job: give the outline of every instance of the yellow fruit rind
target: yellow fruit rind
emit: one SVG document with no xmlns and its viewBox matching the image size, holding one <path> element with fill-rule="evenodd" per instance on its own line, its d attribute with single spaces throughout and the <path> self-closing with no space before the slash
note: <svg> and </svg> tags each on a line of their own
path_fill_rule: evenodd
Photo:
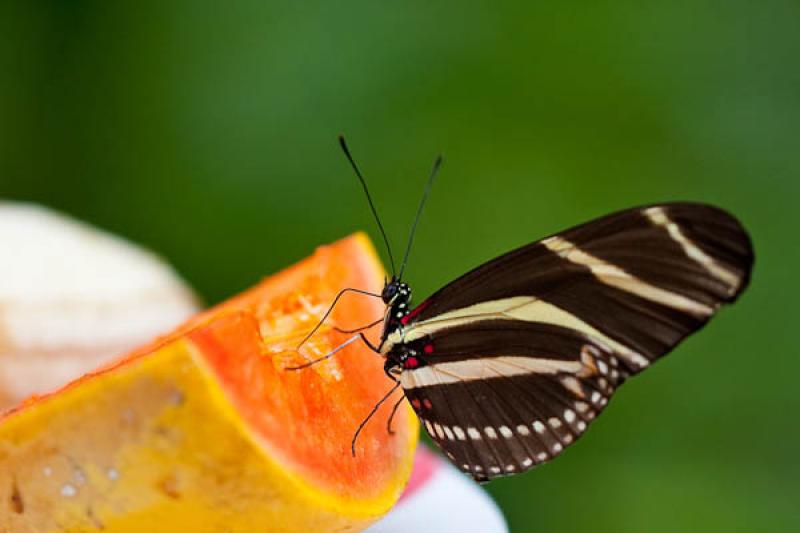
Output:
<svg viewBox="0 0 800 533">
<path fill-rule="evenodd" d="M 171 531 L 215 532 L 224 531 L 309 531 L 358 530 L 370 524 L 392 506 L 410 473 L 412 453 L 397 474 L 397 482 L 371 501 L 351 501 L 316 490 L 267 456 L 238 416 L 191 343 L 180 339 L 161 348 L 158 352 L 62 392 L 13 415 L 0 426 L 0 467 L 5 483 L 0 484 L 0 502 L 8 502 L 0 515 L 0 530 L 19 532 L 86 531 L 103 529 L 116 532 Z M 409 432 L 409 449 L 413 449 L 416 435 Z"/>
</svg>

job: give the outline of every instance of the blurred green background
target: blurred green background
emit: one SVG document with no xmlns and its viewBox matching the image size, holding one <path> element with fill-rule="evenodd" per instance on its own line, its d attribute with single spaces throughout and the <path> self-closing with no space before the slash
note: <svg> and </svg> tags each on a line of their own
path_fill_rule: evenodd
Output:
<svg viewBox="0 0 800 533">
<path fill-rule="evenodd" d="M 513 247 L 615 209 L 664 200 L 690 199 L 716 203 L 736 213 L 751 231 L 758 257 L 752 285 L 739 303 L 660 364 L 624 387 L 588 435 L 556 462 L 526 475 L 497 481 L 488 486 L 515 531 L 800 531 L 799 382 L 800 362 L 796 329 L 800 181 L 800 3 L 789 0 L 757 2 L 582 2 L 554 7 L 524 2 L 236 2 L 2 2 L 0 18 L 0 196 L 50 205 L 151 247 L 170 260 L 211 304 L 308 254 L 316 246 L 362 228 L 377 236 L 359 187 L 334 141 L 337 133 L 346 132 L 400 254 L 426 174 L 438 151 L 447 158 L 422 223 L 407 276 L 419 298 L 471 267 Z"/>
</svg>

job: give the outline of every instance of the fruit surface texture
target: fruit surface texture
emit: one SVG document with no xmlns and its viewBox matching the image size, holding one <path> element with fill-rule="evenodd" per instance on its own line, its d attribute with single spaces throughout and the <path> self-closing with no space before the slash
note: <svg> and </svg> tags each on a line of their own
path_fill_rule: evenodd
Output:
<svg viewBox="0 0 800 533">
<path fill-rule="evenodd" d="M 287 370 L 324 355 L 350 337 L 331 328 L 352 329 L 372 322 L 384 312 L 380 299 L 351 294 L 343 297 L 329 321 L 298 352 L 297 345 L 319 320 L 340 288 L 352 287 L 379 293 L 385 275 L 369 241 L 361 234 L 318 249 L 311 257 L 265 280 L 252 289 L 191 319 L 176 331 L 51 394 L 29 399 L 0 419 L 0 531 L 27 532 L 76 531 L 168 532 L 337 531 L 361 530 L 390 510 L 409 478 L 419 423 L 405 405 L 396 414 L 393 435 L 385 427 L 393 401 L 387 402 L 365 428 L 356 444 L 356 458 L 349 451 L 355 428 L 393 384 L 383 373 L 383 360 L 360 342 L 354 342 L 329 359 L 299 371 Z"/>
</svg>

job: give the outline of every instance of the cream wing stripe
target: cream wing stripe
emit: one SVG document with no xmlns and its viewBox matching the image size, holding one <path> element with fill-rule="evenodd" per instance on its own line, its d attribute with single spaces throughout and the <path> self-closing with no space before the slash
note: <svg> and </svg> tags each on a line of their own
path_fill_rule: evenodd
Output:
<svg viewBox="0 0 800 533">
<path fill-rule="evenodd" d="M 398 331 L 389 335 L 385 348 L 404 341 L 409 342 L 432 334 L 444 329 L 492 319 L 511 319 L 550 324 L 574 329 L 587 335 L 600 344 L 615 352 L 621 357 L 643 368 L 650 363 L 645 357 L 597 330 L 574 315 L 540 299 L 530 296 L 519 296 L 479 303 L 444 313 L 433 319 L 416 323 L 405 330 L 403 335 Z"/>
<path fill-rule="evenodd" d="M 466 381 L 480 380 L 497 377 L 498 373 L 505 376 L 532 374 L 554 374 L 560 372 L 576 374 L 584 367 L 580 361 L 566 361 L 510 356 L 501 356 L 477 359 L 470 359 L 433 364 L 412 370 L 405 370 L 400 377 L 401 383 L 404 389 L 409 389 Z"/>
<path fill-rule="evenodd" d="M 700 317 L 710 316 L 714 312 L 713 308 L 679 294 L 659 288 L 633 276 L 617 266 L 602 260 L 582 250 L 573 243 L 555 235 L 541 242 L 551 251 L 558 254 L 573 263 L 588 267 L 592 273 L 598 280 L 607 285 L 612 286 L 659 304 Z"/>
<path fill-rule="evenodd" d="M 668 232 L 671 238 L 679 244 L 684 250 L 686 255 L 698 263 L 712 275 L 730 286 L 729 294 L 735 293 L 741 282 L 741 278 L 737 275 L 729 270 L 721 266 L 688 238 L 683 234 L 679 226 L 669 218 L 665 211 L 662 207 L 650 207 L 643 211 L 644 215 L 654 224 L 665 228 Z"/>
</svg>

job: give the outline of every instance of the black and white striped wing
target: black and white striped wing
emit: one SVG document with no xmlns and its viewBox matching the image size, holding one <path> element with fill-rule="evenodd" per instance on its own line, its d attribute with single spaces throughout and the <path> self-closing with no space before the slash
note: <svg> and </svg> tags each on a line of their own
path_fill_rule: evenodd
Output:
<svg viewBox="0 0 800 533">
<path fill-rule="evenodd" d="M 679 203 L 626 210 L 604 217 L 503 255 L 454 281 L 430 297 L 409 315 L 404 332 L 389 337 L 388 343 L 402 344 L 420 354 L 420 367 L 404 370 L 400 378 L 407 396 L 431 436 L 455 464 L 480 481 L 522 471 L 554 457 L 581 435 L 625 378 L 638 372 L 676 346 L 684 337 L 703 326 L 723 303 L 733 302 L 748 282 L 753 256 L 749 238 L 736 219 L 719 209 L 707 205 Z"/>
<path fill-rule="evenodd" d="M 428 432 L 454 464 L 478 480 L 525 471 L 556 456 L 583 433 L 591 421 L 602 411 L 616 387 L 623 382 L 628 373 L 612 350 L 583 333 L 567 327 L 514 320 L 485 320 L 471 325 L 447 328 L 418 346 L 431 352 L 426 366 L 402 373 L 401 382 L 408 398 Z"/>
</svg>

